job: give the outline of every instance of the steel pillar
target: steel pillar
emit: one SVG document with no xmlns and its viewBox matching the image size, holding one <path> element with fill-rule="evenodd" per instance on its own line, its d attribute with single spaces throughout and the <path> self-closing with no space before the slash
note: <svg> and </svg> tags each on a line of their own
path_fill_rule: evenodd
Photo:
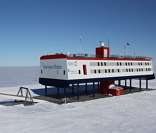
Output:
<svg viewBox="0 0 156 133">
<path fill-rule="evenodd" d="M 72 96 L 74 96 L 74 85 L 72 83 Z"/>
<path fill-rule="evenodd" d="M 47 86 L 45 86 L 45 96 L 47 96 Z"/>
<path fill-rule="evenodd" d="M 141 78 L 139 78 L 139 88 L 140 92 L 142 89 L 141 86 L 142 88 L 141 83 Z"/>
<path fill-rule="evenodd" d="M 66 88 L 64 88 L 64 93 L 65 99 L 67 95 L 66 92 Z"/>
<path fill-rule="evenodd" d="M 57 88 L 57 95 L 59 98 L 60 94 L 60 88 Z"/>
<path fill-rule="evenodd" d="M 148 88 L 148 79 L 146 79 L 146 91 Z"/>
<path fill-rule="evenodd" d="M 87 87 L 87 81 L 85 84 L 85 93 L 88 94 Z"/>
<path fill-rule="evenodd" d="M 77 85 L 77 100 L 79 100 L 79 94 L 80 96 L 79 91 L 79 82 Z"/>
<path fill-rule="evenodd" d="M 125 78 L 125 86 L 127 86 L 127 80 Z"/>
<path fill-rule="evenodd" d="M 98 92 L 100 92 L 100 82 L 98 80 Z"/>
<path fill-rule="evenodd" d="M 95 97 L 95 82 L 93 82 L 93 97 Z"/>
<path fill-rule="evenodd" d="M 130 87 L 130 93 L 132 89 L 132 87 L 131 89 L 132 85 L 132 81 L 133 80 L 129 79 L 130 80 L 130 84 L 129 89 Z"/>
<path fill-rule="evenodd" d="M 121 83 L 121 80 L 118 80 L 118 84 L 120 87 Z"/>
</svg>

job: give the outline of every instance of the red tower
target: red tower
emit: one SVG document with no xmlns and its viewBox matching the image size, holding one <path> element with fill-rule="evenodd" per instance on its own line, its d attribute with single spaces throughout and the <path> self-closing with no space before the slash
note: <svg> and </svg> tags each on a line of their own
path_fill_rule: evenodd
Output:
<svg viewBox="0 0 156 133">
<path fill-rule="evenodd" d="M 105 46 L 106 45 L 102 42 L 100 42 L 100 44 L 101 46 L 96 48 L 96 57 L 100 57 L 101 58 L 105 57 L 109 57 L 110 53 L 110 48 Z"/>
</svg>

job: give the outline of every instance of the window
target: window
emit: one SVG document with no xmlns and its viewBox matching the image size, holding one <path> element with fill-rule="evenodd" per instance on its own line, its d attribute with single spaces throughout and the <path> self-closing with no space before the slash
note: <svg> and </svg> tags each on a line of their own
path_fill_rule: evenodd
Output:
<svg viewBox="0 0 156 133">
<path fill-rule="evenodd" d="M 101 66 L 103 66 L 103 62 L 101 62 Z"/>
<path fill-rule="evenodd" d="M 98 61 L 98 66 L 100 66 L 100 63 Z"/>
<path fill-rule="evenodd" d="M 78 73 L 81 74 L 81 71 L 79 69 Z"/>
<path fill-rule="evenodd" d="M 104 62 L 104 66 L 106 66 L 106 62 Z"/>
<path fill-rule="evenodd" d="M 100 69 L 99 68 L 98 73 L 100 73 Z"/>
<path fill-rule="evenodd" d="M 96 74 L 96 70 L 94 70 L 95 75 Z"/>
<path fill-rule="evenodd" d="M 65 74 L 65 69 L 63 72 L 64 76 Z"/>
<path fill-rule="evenodd" d="M 43 74 L 43 70 L 41 68 L 41 74 Z"/>
</svg>

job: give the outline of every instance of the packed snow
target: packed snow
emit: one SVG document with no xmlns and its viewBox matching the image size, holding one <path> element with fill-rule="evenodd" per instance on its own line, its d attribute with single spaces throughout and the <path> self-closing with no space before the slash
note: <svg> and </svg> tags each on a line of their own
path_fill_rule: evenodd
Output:
<svg viewBox="0 0 156 133">
<path fill-rule="evenodd" d="M 31 106 L 25 106 L 22 104 L 16 105 L 10 104 L 12 105 L 6 105 L 2 103 L 4 102 L 10 101 L 14 99 L 14 97 L 0 95 L 0 132 L 9 133 L 14 133 L 12 132 L 19 133 L 135 133 L 152 133 L 156 132 L 156 103 L 155 105 L 156 97 L 156 90 L 152 90 L 150 91 L 145 91 L 119 96 L 104 98 L 83 102 L 78 102 L 59 105 L 52 103 L 40 100 L 37 101 L 38 103 Z M 0 87 L 0 93 L 16 94 L 20 86 L 14 87 Z M 156 80 L 154 80 L 149 82 L 149 88 L 155 89 L 156 84 Z M 38 84 L 33 85 L 27 85 L 25 86 L 32 89 L 44 87 Z M 137 81 L 133 81 L 133 86 L 138 85 Z M 37 94 L 31 92 L 34 96 Z"/>
</svg>

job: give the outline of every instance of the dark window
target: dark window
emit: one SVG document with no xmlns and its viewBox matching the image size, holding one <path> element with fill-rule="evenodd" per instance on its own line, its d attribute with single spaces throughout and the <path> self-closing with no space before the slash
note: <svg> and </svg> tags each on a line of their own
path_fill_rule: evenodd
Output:
<svg viewBox="0 0 156 133">
<path fill-rule="evenodd" d="M 43 70 L 41 68 L 41 74 L 43 74 Z"/>
<path fill-rule="evenodd" d="M 119 63 L 117 61 L 117 66 L 119 66 Z"/>
<path fill-rule="evenodd" d="M 106 62 L 104 62 L 104 66 L 106 66 Z"/>
<path fill-rule="evenodd" d="M 64 76 L 65 74 L 65 69 L 63 72 Z"/>
<path fill-rule="evenodd" d="M 96 70 L 94 70 L 95 75 L 96 74 Z"/>
<path fill-rule="evenodd" d="M 100 73 L 100 70 L 98 70 L 98 73 Z"/>
<path fill-rule="evenodd" d="M 103 62 L 101 62 L 101 66 L 103 66 Z"/>
<path fill-rule="evenodd" d="M 110 69 L 108 69 L 109 74 L 110 73 Z"/>
<path fill-rule="evenodd" d="M 114 69 L 112 69 L 112 73 L 114 73 Z"/>
<path fill-rule="evenodd" d="M 100 66 L 100 63 L 98 61 L 98 66 Z"/>
<path fill-rule="evenodd" d="M 78 71 L 80 75 L 81 73 L 80 69 L 79 71 Z"/>
<path fill-rule="evenodd" d="M 107 69 L 105 69 L 105 73 L 107 73 Z"/>
</svg>

